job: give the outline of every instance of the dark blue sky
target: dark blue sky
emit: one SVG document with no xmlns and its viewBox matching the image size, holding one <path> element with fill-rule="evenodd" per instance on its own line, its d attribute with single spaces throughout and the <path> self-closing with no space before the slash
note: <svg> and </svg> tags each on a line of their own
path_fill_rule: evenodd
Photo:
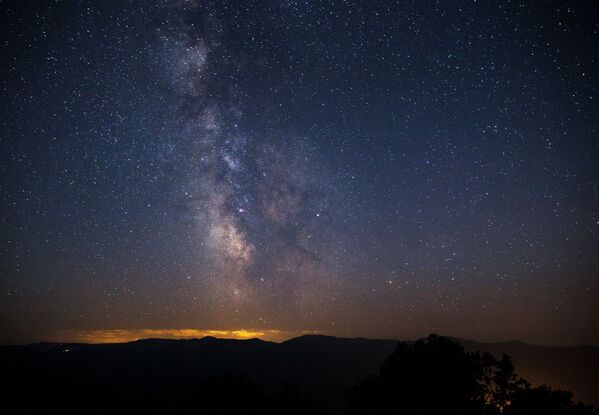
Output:
<svg viewBox="0 0 599 415">
<path fill-rule="evenodd" d="M 459 1 L 455 2 L 254 2 L 121 2 L 117 4 L 79 1 L 62 3 L 3 2 L 0 49 L 2 101 L 0 146 L 2 259 L 0 270 L 0 338 L 4 343 L 58 338 L 62 333 L 101 330 L 178 329 L 278 331 L 288 333 L 310 331 L 349 336 L 415 338 L 432 332 L 481 340 L 517 339 L 546 344 L 599 343 L 594 315 L 599 284 L 599 128 L 598 81 L 599 7 L 592 2 Z"/>
</svg>

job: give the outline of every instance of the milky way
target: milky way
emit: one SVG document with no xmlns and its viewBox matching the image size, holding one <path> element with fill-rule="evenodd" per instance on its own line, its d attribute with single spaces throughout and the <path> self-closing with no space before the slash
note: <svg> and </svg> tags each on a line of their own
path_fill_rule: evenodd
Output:
<svg viewBox="0 0 599 415">
<path fill-rule="evenodd" d="M 164 14 L 170 33 L 158 36 L 158 49 L 164 53 L 164 75 L 174 97 L 173 110 L 180 114 L 180 129 L 175 132 L 182 146 L 183 163 L 178 169 L 177 196 L 182 209 L 179 214 L 189 222 L 188 232 L 192 235 L 202 266 L 195 277 L 208 279 L 211 299 L 222 306 L 225 313 L 233 309 L 236 314 L 255 314 L 259 309 L 265 315 L 258 320 L 265 323 L 276 302 L 283 314 L 294 314 L 300 311 L 315 310 L 332 296 L 336 286 L 336 269 L 330 258 L 338 247 L 332 237 L 340 237 L 329 213 L 333 202 L 341 202 L 332 183 L 333 173 L 308 138 L 279 128 L 275 123 L 265 132 L 250 131 L 242 125 L 246 109 L 252 105 L 251 98 L 244 96 L 243 87 L 225 78 L 230 66 L 235 74 L 243 70 L 239 62 L 243 58 L 228 50 L 222 38 L 223 24 L 211 16 L 196 15 L 202 8 L 189 5 L 169 7 Z M 195 30 L 196 24 L 204 30 Z"/>
<path fill-rule="evenodd" d="M 413 3 L 319 2 L 149 2 L 114 5 L 77 2 L 29 6 L 10 1 L 0 22 L 2 62 L 1 168 L 2 184 L 1 341 L 124 339 L 155 333 L 177 337 L 213 333 L 241 337 L 257 334 L 278 340 L 297 333 L 314 332 L 348 336 L 415 338 L 432 332 L 481 340 L 519 339 L 540 343 L 599 343 L 595 321 L 599 265 L 599 154 L 598 65 L 594 50 L 599 39 L 598 8 L 589 4 L 482 2 Z"/>
</svg>

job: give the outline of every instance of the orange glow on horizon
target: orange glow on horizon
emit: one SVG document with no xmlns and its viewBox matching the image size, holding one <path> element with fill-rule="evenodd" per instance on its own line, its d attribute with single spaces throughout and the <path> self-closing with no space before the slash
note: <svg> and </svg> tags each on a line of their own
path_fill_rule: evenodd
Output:
<svg viewBox="0 0 599 415">
<path fill-rule="evenodd" d="M 259 338 L 263 340 L 279 342 L 287 340 L 291 338 L 307 334 L 321 334 L 317 331 L 299 331 L 295 332 L 270 329 L 268 330 L 248 329 L 226 330 L 204 329 L 194 329 L 189 328 L 185 329 L 106 329 L 84 330 L 68 330 L 58 331 L 48 336 L 43 340 L 56 343 L 122 343 L 151 338 L 172 339 L 187 339 L 202 338 L 208 336 L 229 339 L 234 339 L 245 340 L 253 338 Z"/>
</svg>

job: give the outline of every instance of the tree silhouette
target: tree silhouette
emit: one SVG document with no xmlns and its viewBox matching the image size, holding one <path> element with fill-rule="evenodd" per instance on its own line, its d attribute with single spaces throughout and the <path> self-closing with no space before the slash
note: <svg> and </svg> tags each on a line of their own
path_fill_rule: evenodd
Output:
<svg viewBox="0 0 599 415">
<path fill-rule="evenodd" d="M 573 404 L 571 392 L 553 391 L 547 387 L 531 388 L 529 383 L 516 376 L 510 356 L 504 355 L 500 360 L 489 354 L 467 353 L 459 343 L 436 335 L 432 335 L 412 344 L 400 343 L 392 355 L 387 358 L 380 369 L 380 373 L 357 384 L 348 394 L 349 414 L 393 413 L 410 414 L 445 414 L 449 415 L 488 414 L 518 415 L 539 413 L 548 414 L 598 414 L 594 408 L 581 404 Z"/>
<path fill-rule="evenodd" d="M 417 413 L 442 412 L 448 414 L 479 414 L 484 407 L 483 369 L 479 355 L 465 353 L 461 345 L 446 338 L 430 335 L 428 339 L 411 344 L 400 343 L 395 351 L 382 365 L 378 376 L 371 377 L 354 388 L 349 394 L 350 413 L 389 413 L 400 408 L 402 413 Z"/>
<path fill-rule="evenodd" d="M 488 411 L 492 408 L 502 412 L 508 407 L 514 393 L 527 384 L 520 378 L 518 378 L 514 371 L 514 367 L 510 356 L 504 354 L 499 362 L 495 357 L 489 354 L 484 354 L 481 359 L 483 374 L 482 382 L 483 388 L 483 402 Z"/>
<path fill-rule="evenodd" d="M 503 413 L 507 415 L 523 415 L 535 413 L 541 413 L 545 415 L 588 415 L 599 414 L 599 410 L 590 406 L 579 403 L 574 403 L 572 393 L 568 391 L 558 390 L 553 390 L 549 387 L 544 385 L 539 387 L 533 388 L 526 382 L 525 386 L 516 391 L 512 396 L 510 404 Z"/>
</svg>

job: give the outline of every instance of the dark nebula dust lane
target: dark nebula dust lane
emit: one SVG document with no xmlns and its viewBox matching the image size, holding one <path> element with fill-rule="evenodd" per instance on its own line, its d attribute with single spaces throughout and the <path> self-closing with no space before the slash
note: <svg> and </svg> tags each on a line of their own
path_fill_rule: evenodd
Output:
<svg viewBox="0 0 599 415">
<path fill-rule="evenodd" d="M 0 178 L 2 252 L 0 266 L 0 343 L 40 341 L 121 341 L 144 337 L 196 337 L 207 334 L 241 338 L 258 337 L 280 340 L 304 333 L 411 339 L 434 333 L 486 341 L 518 339 L 541 344 L 599 344 L 596 324 L 599 253 L 599 68 L 595 51 L 599 38 L 599 7 L 591 2 L 547 2 L 543 4 L 486 1 L 424 2 L 229 2 L 160 1 L 105 4 L 88 1 L 41 4 L 12 1 L 2 3 L 0 55 Z"/>
</svg>

